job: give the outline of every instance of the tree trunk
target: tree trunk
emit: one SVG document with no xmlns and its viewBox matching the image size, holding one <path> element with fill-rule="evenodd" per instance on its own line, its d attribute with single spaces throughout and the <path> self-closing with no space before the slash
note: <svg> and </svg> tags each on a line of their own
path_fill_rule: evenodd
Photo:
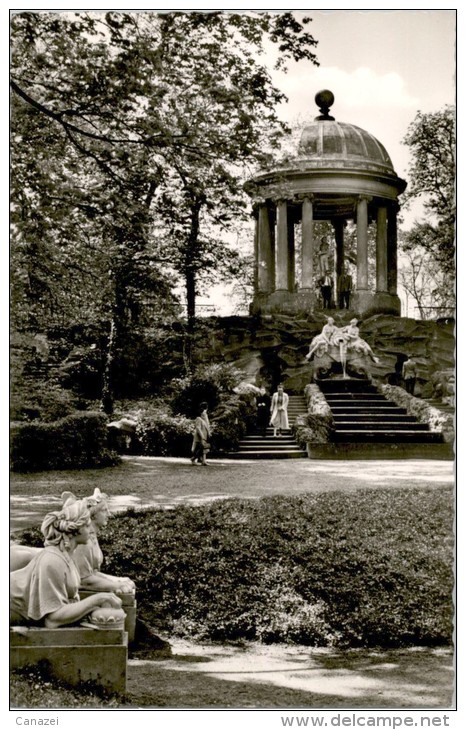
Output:
<svg viewBox="0 0 466 730">
<path fill-rule="evenodd" d="M 196 325 L 196 275 L 198 263 L 198 241 L 200 225 L 200 212 L 202 205 L 202 200 L 196 197 L 191 208 L 191 224 L 186 257 L 185 277 L 187 310 L 187 328 L 185 344 L 185 358 L 187 373 L 191 372 L 194 359 L 194 341 Z"/>
<path fill-rule="evenodd" d="M 106 360 L 103 377 L 103 381 L 101 405 L 102 410 L 108 415 L 111 415 L 113 411 L 114 398 L 112 378 L 112 372 L 114 359 L 115 341 L 115 335 L 116 329 L 114 319 L 112 319 L 110 329 Z"/>
</svg>

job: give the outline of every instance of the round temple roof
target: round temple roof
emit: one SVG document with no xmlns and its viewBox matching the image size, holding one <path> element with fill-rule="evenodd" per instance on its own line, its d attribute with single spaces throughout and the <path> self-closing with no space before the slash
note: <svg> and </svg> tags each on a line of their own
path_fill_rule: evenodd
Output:
<svg viewBox="0 0 466 730">
<path fill-rule="evenodd" d="M 384 146 L 370 133 L 356 125 L 336 121 L 329 111 L 334 102 L 334 94 L 328 90 L 322 90 L 314 97 L 321 114 L 303 128 L 296 154 L 286 158 L 273 169 L 261 170 L 245 187 L 253 197 L 277 198 L 311 194 L 326 198 L 344 195 L 354 204 L 353 196 L 362 194 L 395 201 L 406 186 L 406 182 L 397 176 L 390 158 Z"/>
<path fill-rule="evenodd" d="M 327 160 L 330 162 L 335 160 L 352 162 L 356 167 L 360 161 L 365 168 L 365 163 L 380 165 L 392 172 L 394 171 L 392 162 L 384 146 L 370 133 L 354 125 L 330 120 L 319 120 L 309 123 L 303 130 L 298 149 L 299 156 L 308 159 L 315 158 L 323 162 Z"/>
<path fill-rule="evenodd" d="M 361 167 L 379 165 L 391 172 L 395 171 L 393 165 L 385 148 L 375 137 L 365 130 L 351 124 L 337 122 L 328 112 L 334 101 L 334 94 L 328 90 L 321 90 L 315 96 L 315 101 L 320 110 L 321 114 L 303 129 L 298 149 L 298 155 L 325 165 L 325 161 L 332 163 L 336 160 L 357 167 L 362 163 Z"/>
</svg>

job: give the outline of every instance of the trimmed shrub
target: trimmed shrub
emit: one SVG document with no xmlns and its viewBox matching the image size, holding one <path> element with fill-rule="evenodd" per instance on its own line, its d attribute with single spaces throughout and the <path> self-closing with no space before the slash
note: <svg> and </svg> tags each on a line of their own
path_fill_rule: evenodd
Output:
<svg viewBox="0 0 466 730">
<path fill-rule="evenodd" d="M 182 416 L 171 416 L 161 413 L 139 419 L 136 429 L 136 442 L 133 447 L 133 452 L 154 456 L 177 456 L 186 457 L 191 455 L 194 426 L 191 420 Z"/>
<path fill-rule="evenodd" d="M 219 406 L 214 413 L 211 420 L 212 424 L 212 430 L 211 447 L 213 453 L 225 453 L 237 450 L 240 441 L 254 421 L 256 416 L 255 398 L 254 394 L 242 393 L 239 395 L 232 395 Z"/>
<path fill-rule="evenodd" d="M 13 424 L 11 431 L 11 461 L 12 469 L 18 471 L 30 471 L 95 467 L 112 465 L 119 462 L 117 455 L 108 449 L 107 417 L 98 412 L 84 412 L 73 414 L 55 422 L 47 423 Z"/>
<path fill-rule="evenodd" d="M 293 432 L 297 442 L 302 449 L 306 449 L 306 444 L 325 443 L 330 443 L 334 428 L 334 422 L 332 412 L 323 394 L 318 386 L 314 384 L 308 384 L 304 390 L 304 394 L 308 407 L 308 411 L 307 415 L 298 417 L 293 427 Z"/>
<path fill-rule="evenodd" d="M 394 401 L 399 407 L 406 408 L 407 414 L 413 416 L 421 422 L 428 424 L 431 431 L 442 433 L 445 441 L 451 444 L 455 438 L 455 419 L 454 415 L 447 413 L 431 405 L 422 399 L 407 393 L 405 389 L 398 386 L 386 385 L 380 385 L 378 390 L 390 400 Z"/>
<path fill-rule="evenodd" d="M 346 647 L 450 644 L 452 635 L 453 543 L 453 510 L 451 490 L 442 488 L 401 490 L 390 488 L 284 497 L 270 497 L 259 500 L 230 500 L 197 507 L 184 506 L 171 510 L 134 511 L 111 520 L 101 540 L 108 573 L 132 576 L 138 587 L 138 609 L 149 624 L 185 637 L 223 641 L 242 639 Z"/>
<path fill-rule="evenodd" d="M 35 380 L 31 378 L 25 378 L 19 383 L 13 383 L 10 405 L 10 418 L 15 421 L 31 421 L 35 419 L 40 419 L 40 421 L 51 422 L 72 414 L 76 410 L 77 402 L 73 393 L 60 386 L 55 380 Z"/>
</svg>

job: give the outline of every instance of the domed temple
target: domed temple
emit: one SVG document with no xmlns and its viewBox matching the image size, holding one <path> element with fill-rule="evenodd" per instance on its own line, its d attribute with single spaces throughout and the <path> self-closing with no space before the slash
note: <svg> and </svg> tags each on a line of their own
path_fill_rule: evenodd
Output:
<svg viewBox="0 0 466 730">
<path fill-rule="evenodd" d="M 383 145 L 368 132 L 354 125 L 337 121 L 329 113 L 335 97 L 329 90 L 318 92 L 315 98 L 321 114 L 303 129 L 297 157 L 276 169 L 260 172 L 244 186 L 253 201 L 253 211 L 256 219 L 254 297 L 252 311 L 264 313 L 313 311 L 317 307 L 315 255 L 321 245 L 315 234 L 314 221 L 330 221 L 334 231 L 334 272 L 336 282 L 345 269 L 345 228 L 348 221 L 355 221 L 357 234 L 356 273 L 350 308 L 359 315 L 369 315 L 381 312 L 400 315 L 400 302 L 397 292 L 397 230 L 398 196 L 406 189 L 406 182 L 397 176 L 389 156 Z M 369 289 L 368 264 L 368 224 L 376 220 L 376 261 L 375 292 Z M 295 225 L 301 225 L 301 260 L 296 267 Z M 297 268 L 300 272 L 299 281 L 295 281 Z"/>
</svg>

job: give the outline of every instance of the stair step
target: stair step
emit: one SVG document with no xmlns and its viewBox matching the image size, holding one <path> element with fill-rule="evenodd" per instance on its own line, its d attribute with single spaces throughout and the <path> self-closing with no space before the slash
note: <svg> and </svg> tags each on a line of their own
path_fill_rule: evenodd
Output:
<svg viewBox="0 0 466 730">
<path fill-rule="evenodd" d="M 414 442 L 410 443 L 392 442 L 347 442 L 320 444 L 309 444 L 309 459 L 325 460 L 326 459 L 347 461 L 352 459 L 359 460 L 402 459 L 427 459 L 454 460 L 452 444 L 446 443 L 424 443 Z"/>
<path fill-rule="evenodd" d="M 334 393 L 326 393 L 325 396 L 326 400 L 330 403 L 338 400 L 342 400 L 350 402 L 354 400 L 384 401 L 385 397 L 381 394 L 377 393 L 367 393 L 363 392 L 351 393 L 346 393 L 336 392 Z"/>
<path fill-rule="evenodd" d="M 260 434 L 247 434 L 240 442 L 246 442 L 257 441 L 258 443 L 269 442 L 273 442 L 277 443 L 279 441 L 285 443 L 294 443 L 295 439 L 291 436 L 278 436 L 274 437 L 273 434 L 267 434 L 265 437 Z"/>
<path fill-rule="evenodd" d="M 340 402 L 338 404 L 332 404 L 331 410 L 339 411 L 346 409 L 349 411 L 366 410 L 369 412 L 375 412 L 383 410 L 388 410 L 406 413 L 406 409 L 389 402 L 383 402 L 371 405 L 370 402 L 359 403 L 353 402 Z"/>
<path fill-rule="evenodd" d="M 255 444 L 247 446 L 240 444 L 238 450 L 244 453 L 252 451 L 256 452 L 261 451 L 267 452 L 270 451 L 281 451 L 285 452 L 290 451 L 295 451 L 297 448 L 297 444 L 295 443 L 293 444 L 285 445 L 267 444 L 263 445 Z"/>
<path fill-rule="evenodd" d="M 374 392 L 378 392 L 376 388 L 368 379 L 355 379 L 350 378 L 346 379 L 316 380 L 316 383 L 324 393 L 328 393 L 336 391 L 348 391 L 353 392 L 363 390 Z"/>
<path fill-rule="evenodd" d="M 333 413 L 333 418 L 335 423 L 340 423 L 349 420 L 349 416 L 354 424 L 355 423 L 363 421 L 368 422 L 376 421 L 383 417 L 384 422 L 417 423 L 417 419 L 413 416 L 408 415 L 401 413 L 390 414 L 385 411 L 382 413 L 379 411 L 374 410 L 374 412 L 368 413 L 354 413 L 348 414 L 343 412 L 341 413 Z"/>
<path fill-rule="evenodd" d="M 236 459 L 273 459 L 296 458 L 307 458 L 307 452 L 296 449 L 292 451 L 251 451 L 245 452 L 241 451 L 229 453 L 227 458 Z"/>
<path fill-rule="evenodd" d="M 370 430 L 403 431 L 425 431 L 430 432 L 428 424 L 407 422 L 409 423 L 378 421 L 362 421 L 358 422 L 348 421 L 342 421 L 335 423 L 335 431 L 361 430 L 372 431 Z"/>
<path fill-rule="evenodd" d="M 374 399 L 355 398 L 353 399 L 336 399 L 333 401 L 327 401 L 330 407 L 333 409 L 333 407 L 340 407 L 344 406 L 353 407 L 357 406 L 359 407 L 366 406 L 370 408 L 398 407 L 394 402 L 383 399 L 378 400 Z"/>
<path fill-rule="evenodd" d="M 398 441 L 401 443 L 409 442 L 432 443 L 443 443 L 443 437 L 441 433 L 427 431 L 421 432 L 414 430 L 408 431 L 392 430 L 394 431 L 380 430 L 368 430 L 361 431 L 348 429 L 334 432 L 334 442 L 349 441 L 347 442 L 358 441 L 366 442 L 375 441 L 385 442 L 394 441 Z"/>
</svg>

